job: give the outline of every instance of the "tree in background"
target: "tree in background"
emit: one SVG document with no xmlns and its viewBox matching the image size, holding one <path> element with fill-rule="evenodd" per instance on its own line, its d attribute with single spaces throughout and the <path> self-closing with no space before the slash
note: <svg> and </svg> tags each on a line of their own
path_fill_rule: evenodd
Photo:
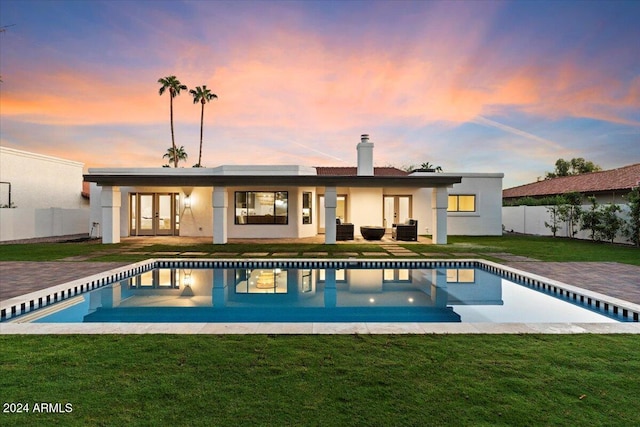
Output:
<svg viewBox="0 0 640 427">
<path fill-rule="evenodd" d="M 576 192 L 567 193 L 562 196 L 564 203 L 559 208 L 559 219 L 567 224 L 567 237 L 574 238 L 578 232 L 579 223 L 582 212 L 582 204 L 583 194 Z"/>
<path fill-rule="evenodd" d="M 420 168 L 426 170 L 426 171 L 437 172 L 442 172 L 443 170 L 441 166 L 436 166 L 432 164 L 429 162 L 425 162 L 421 164 Z"/>
<path fill-rule="evenodd" d="M 627 196 L 627 204 L 629 208 L 629 220 L 624 230 L 624 233 L 635 246 L 640 246 L 640 187 L 635 187 Z"/>
<path fill-rule="evenodd" d="M 204 85 L 202 87 L 198 86 L 194 89 L 190 90 L 189 92 L 193 97 L 193 104 L 201 103 L 201 113 L 200 136 L 200 144 L 198 162 L 194 167 L 202 167 L 201 160 L 202 153 L 203 135 L 203 126 L 204 108 L 205 104 L 214 99 L 218 99 L 217 95 L 213 93 Z"/>
<path fill-rule="evenodd" d="M 600 211 L 599 206 L 595 197 L 591 196 L 589 199 L 591 206 L 587 211 L 582 212 L 581 219 L 581 230 L 591 230 L 591 240 L 600 240 L 600 233 L 602 225 L 602 216 Z"/>
<path fill-rule="evenodd" d="M 557 235 L 557 233 L 562 223 L 560 216 L 560 211 L 561 205 L 554 205 L 546 207 L 547 211 L 550 215 L 551 222 L 544 221 L 545 227 L 549 228 L 552 232 L 554 239 Z"/>
<path fill-rule="evenodd" d="M 174 156 L 173 159 L 174 167 L 178 168 L 178 156 L 177 158 L 178 151 L 176 147 L 174 135 L 173 114 L 173 99 L 179 94 L 181 90 L 187 90 L 187 86 L 182 84 L 174 75 L 161 78 L 157 82 L 161 84 L 159 91 L 159 95 L 162 96 L 164 92 L 168 90 L 170 97 L 170 119 L 171 127 L 172 147 Z"/>
<path fill-rule="evenodd" d="M 166 153 L 162 156 L 167 158 L 171 161 L 173 158 L 175 167 L 177 168 L 178 161 L 186 161 L 188 156 L 183 146 L 176 149 L 173 147 L 168 148 Z M 165 165 L 162 167 L 169 167 L 169 165 Z"/>
<path fill-rule="evenodd" d="M 619 205 L 610 203 L 601 209 L 601 225 L 600 234 L 602 239 L 613 243 L 620 230 L 621 230 L 625 222 L 616 214 L 622 210 Z"/>
<path fill-rule="evenodd" d="M 547 172 L 545 178 L 545 179 L 549 179 L 566 176 L 570 176 L 600 171 L 601 167 L 590 161 L 586 161 L 585 159 L 580 157 L 581 158 L 573 158 L 569 161 L 565 160 L 561 158 L 556 161 L 554 172 Z"/>
</svg>

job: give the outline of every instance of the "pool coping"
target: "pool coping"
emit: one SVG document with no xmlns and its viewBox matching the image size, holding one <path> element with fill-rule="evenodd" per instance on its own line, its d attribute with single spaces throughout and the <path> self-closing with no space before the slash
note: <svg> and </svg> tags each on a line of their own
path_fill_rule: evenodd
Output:
<svg viewBox="0 0 640 427">
<path fill-rule="evenodd" d="M 640 334 L 640 305 L 493 262 L 481 259 L 431 259 L 427 260 L 403 259 L 386 260 L 353 258 L 325 260 L 313 259 L 256 259 L 234 258 L 226 259 L 152 258 L 9 299 L 0 302 L 0 334 L 529 334 L 567 334 L 584 333 L 607 334 L 617 333 Z M 12 323 L 12 318 L 95 289 L 125 278 L 163 265 L 176 264 L 178 268 L 217 266 L 240 264 L 258 268 L 285 262 L 292 266 L 303 265 L 313 268 L 324 266 L 339 268 L 357 265 L 375 267 L 393 266 L 403 268 L 419 265 L 437 267 L 470 266 L 479 267 L 508 278 L 524 281 L 523 285 L 579 300 L 612 313 L 625 312 L 633 321 L 614 323 L 413 323 L 382 323 L 378 322 L 354 323 L 179 323 Z"/>
</svg>

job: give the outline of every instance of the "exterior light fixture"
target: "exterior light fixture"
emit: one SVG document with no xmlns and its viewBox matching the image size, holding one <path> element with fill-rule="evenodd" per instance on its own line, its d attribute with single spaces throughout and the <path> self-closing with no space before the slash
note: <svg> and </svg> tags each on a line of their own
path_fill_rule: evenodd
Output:
<svg viewBox="0 0 640 427">
<path fill-rule="evenodd" d="M 187 271 L 183 270 L 183 285 L 186 287 L 188 287 L 192 285 L 191 269 Z"/>
<path fill-rule="evenodd" d="M 190 196 L 186 196 L 184 200 L 184 207 L 187 208 L 191 208 L 191 200 Z"/>
</svg>

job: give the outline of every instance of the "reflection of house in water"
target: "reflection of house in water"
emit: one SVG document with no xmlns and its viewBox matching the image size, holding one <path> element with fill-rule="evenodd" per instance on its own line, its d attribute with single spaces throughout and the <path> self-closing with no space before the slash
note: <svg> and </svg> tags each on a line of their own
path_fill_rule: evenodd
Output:
<svg viewBox="0 0 640 427">
<path fill-rule="evenodd" d="M 455 305 L 502 305 L 501 278 L 487 272 L 470 268 L 459 269 L 319 269 L 242 268 L 238 269 L 160 269 L 151 271 L 90 294 L 90 311 L 84 321 L 346 321 L 429 321 L 460 322 L 460 316 L 455 313 Z"/>
</svg>

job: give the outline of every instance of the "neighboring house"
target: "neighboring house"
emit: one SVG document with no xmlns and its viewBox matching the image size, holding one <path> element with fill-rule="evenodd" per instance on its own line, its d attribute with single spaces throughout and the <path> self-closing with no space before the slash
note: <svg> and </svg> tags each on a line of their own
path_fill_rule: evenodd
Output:
<svg viewBox="0 0 640 427">
<path fill-rule="evenodd" d="M 582 193 L 585 197 L 595 196 L 598 203 L 626 203 L 624 196 L 634 188 L 640 186 L 640 163 L 630 165 L 615 169 L 544 180 L 503 190 L 503 199 L 506 205 L 524 197 L 540 198 L 574 192 Z"/>
<path fill-rule="evenodd" d="M 584 196 L 582 210 L 591 209 L 588 197 L 594 196 L 599 205 L 611 203 L 620 205 L 621 209 L 619 216 L 624 220 L 628 220 L 628 201 L 625 196 L 634 188 L 640 185 L 640 163 L 615 169 L 565 177 L 555 178 L 503 190 L 503 200 L 505 205 L 502 213 L 505 230 L 520 233 L 538 235 L 554 235 L 548 224 L 552 223 L 551 213 L 546 206 L 537 206 L 515 205 L 518 199 L 525 197 L 541 198 L 575 192 L 580 193 Z M 558 223 L 557 236 L 573 237 L 581 239 L 591 239 L 591 230 L 572 230 L 568 221 Z M 614 241 L 620 243 L 628 243 L 628 239 L 620 234 Z"/>
<path fill-rule="evenodd" d="M 413 219 L 418 221 L 418 234 L 432 234 L 434 243 L 446 244 L 448 234 L 498 235 L 502 233 L 501 206 L 502 174 L 408 173 L 395 168 L 373 168 L 373 145 L 364 134 L 357 146 L 358 167 L 254 166 L 221 166 L 213 168 L 172 168 L 90 169 L 84 180 L 91 182 L 91 222 L 99 222 L 104 243 L 116 243 L 124 236 L 157 235 L 212 236 L 213 243 L 224 244 L 230 238 L 302 238 L 324 234 L 326 243 L 336 243 L 336 222 L 353 223 L 356 237 L 360 234 L 360 226 L 372 225 L 386 228 L 390 232 L 393 224 Z"/>
<path fill-rule="evenodd" d="M 83 163 L 63 159 L 0 146 L 0 207 L 0 241 L 7 241 L 64 236 L 89 235 L 89 205 L 88 194 L 83 197 Z"/>
</svg>

